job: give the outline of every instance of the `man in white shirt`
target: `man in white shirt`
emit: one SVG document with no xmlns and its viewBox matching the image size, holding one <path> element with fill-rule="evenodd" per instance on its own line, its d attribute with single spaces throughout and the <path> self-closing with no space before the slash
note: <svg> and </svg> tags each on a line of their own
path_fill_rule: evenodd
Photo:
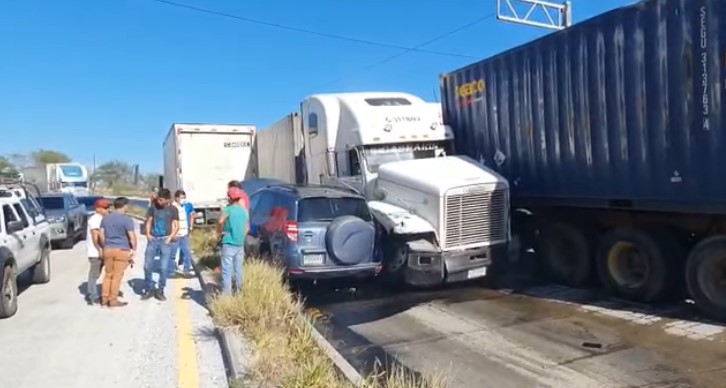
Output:
<svg viewBox="0 0 726 388">
<path fill-rule="evenodd" d="M 87 286 L 86 301 L 89 306 L 100 302 L 96 283 L 100 276 L 103 263 L 103 255 L 102 244 L 100 238 L 100 234 L 101 222 L 103 218 L 108 212 L 110 205 L 106 199 L 98 199 L 95 203 L 95 213 L 88 219 L 87 226 L 87 254 L 90 266 L 88 275 Z"/>
<path fill-rule="evenodd" d="M 182 190 L 175 191 L 175 200 L 173 204 L 177 209 L 179 216 L 179 228 L 171 250 L 170 276 L 173 276 L 177 265 L 176 257 L 179 253 L 183 261 L 183 276 L 188 278 L 193 276 L 191 259 L 190 236 L 191 226 L 193 222 L 190 209 L 192 206 L 186 202 L 186 193 Z"/>
</svg>

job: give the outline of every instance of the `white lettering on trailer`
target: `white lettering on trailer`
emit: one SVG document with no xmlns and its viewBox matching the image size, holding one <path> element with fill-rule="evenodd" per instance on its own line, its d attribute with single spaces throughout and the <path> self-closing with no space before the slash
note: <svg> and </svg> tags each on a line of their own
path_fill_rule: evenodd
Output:
<svg viewBox="0 0 726 388">
<path fill-rule="evenodd" d="M 702 72 L 701 76 L 702 92 L 702 103 L 703 125 L 703 130 L 706 131 L 710 130 L 710 123 L 709 119 L 710 107 L 709 88 L 708 59 L 708 30 L 707 19 L 708 15 L 706 6 L 702 6 L 700 9 L 700 40 L 701 56 L 700 54 Z"/>
<path fill-rule="evenodd" d="M 235 142 L 224 142 L 223 148 L 237 148 L 250 147 L 252 143 L 245 141 L 237 141 Z"/>
</svg>

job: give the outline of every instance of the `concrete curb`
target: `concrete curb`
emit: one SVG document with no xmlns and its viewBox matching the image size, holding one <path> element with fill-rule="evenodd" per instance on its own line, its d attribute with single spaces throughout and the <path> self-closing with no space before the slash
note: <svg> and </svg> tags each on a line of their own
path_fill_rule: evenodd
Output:
<svg viewBox="0 0 726 388">
<path fill-rule="evenodd" d="M 215 333 L 219 342 L 228 378 L 238 380 L 244 379 L 248 368 L 251 350 L 248 344 L 239 331 L 238 327 L 222 327 L 215 325 Z M 217 283 L 207 272 L 200 270 L 196 260 L 193 257 L 192 264 L 205 296 L 206 307 L 208 311 L 211 298 L 216 294 L 220 292 L 221 288 Z M 130 214 L 128 215 L 139 221 L 144 221 L 145 218 Z"/>
<path fill-rule="evenodd" d="M 251 351 L 249 344 L 239 331 L 239 327 L 233 326 L 223 327 L 215 325 L 215 331 L 219 341 L 223 359 L 229 379 L 240 380 L 244 379 L 248 370 Z M 219 284 L 212 278 L 208 272 L 202 270 L 195 259 L 193 257 L 192 264 L 205 296 L 206 306 L 208 310 L 211 299 L 220 292 L 221 288 Z"/>
<path fill-rule="evenodd" d="M 322 349 L 338 370 L 350 383 L 357 387 L 363 385 L 364 379 L 360 373 L 353 367 L 315 327 L 312 323 L 301 314 L 299 317 L 310 330 L 318 346 Z"/>
<path fill-rule="evenodd" d="M 249 347 L 244 338 L 239 332 L 237 327 L 216 327 L 219 335 L 225 362 L 229 362 L 229 378 L 242 379 L 249 365 L 243 360 L 250 359 L 243 354 L 249 354 Z M 315 327 L 304 315 L 300 314 L 298 317 L 311 332 L 316 343 L 325 353 L 334 364 L 336 368 L 349 382 L 355 386 L 360 386 L 364 380 L 360 373 L 353 367 Z M 193 260 L 194 267 L 206 296 L 207 300 L 215 294 L 219 292 L 221 288 L 217 281 L 209 276 L 207 272 L 200 271 L 196 262 Z M 241 364 L 243 368 L 237 369 Z"/>
</svg>

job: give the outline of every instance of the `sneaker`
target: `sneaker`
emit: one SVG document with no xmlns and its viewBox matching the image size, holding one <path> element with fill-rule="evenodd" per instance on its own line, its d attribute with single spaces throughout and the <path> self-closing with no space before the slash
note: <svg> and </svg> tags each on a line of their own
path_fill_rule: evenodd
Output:
<svg viewBox="0 0 726 388">
<path fill-rule="evenodd" d="M 151 289 L 149 289 L 142 295 L 141 300 L 147 300 L 154 296 L 154 291 Z"/>
<path fill-rule="evenodd" d="M 85 301 L 88 306 L 92 306 L 99 301 L 99 298 L 91 296 L 86 296 L 85 299 Z"/>
<path fill-rule="evenodd" d="M 161 301 L 165 301 L 166 299 L 165 294 L 164 296 L 164 291 L 160 289 L 158 289 L 157 291 L 156 289 L 155 295 L 154 295 L 157 300 Z"/>
<path fill-rule="evenodd" d="M 117 307 L 123 307 L 129 304 L 127 303 L 129 302 L 114 301 L 108 303 L 108 307 L 112 307 L 110 308 Z"/>
</svg>

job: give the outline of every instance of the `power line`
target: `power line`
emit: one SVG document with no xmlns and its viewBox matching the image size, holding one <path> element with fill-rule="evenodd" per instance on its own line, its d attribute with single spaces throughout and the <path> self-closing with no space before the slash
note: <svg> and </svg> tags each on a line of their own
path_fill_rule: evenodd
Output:
<svg viewBox="0 0 726 388">
<path fill-rule="evenodd" d="M 355 38 L 329 33 L 301 28 L 256 19 L 208 9 L 167 0 L 149 0 L 151 1 L 167 5 L 194 11 L 208 14 L 237 20 L 253 24 L 263 25 L 269 27 L 328 38 L 373 46 L 405 50 L 408 52 L 418 52 L 443 56 L 456 57 L 472 59 L 477 58 L 469 55 L 421 49 L 420 47 L 408 47 L 392 44 L 361 39 Z"/>
<path fill-rule="evenodd" d="M 435 42 L 441 40 L 493 17 L 496 16 L 496 12 L 494 12 L 461 26 L 423 42 L 413 47 L 404 49 L 400 52 L 387 57 L 380 61 L 371 64 L 363 68 L 359 69 L 356 73 L 361 73 L 382 65 L 394 60 L 413 51 L 418 51 L 422 47 L 426 46 Z M 343 76 L 326 83 L 318 87 L 318 89 L 335 84 L 348 77 L 347 76 Z M 480 59 L 477 57 L 468 57 L 471 59 Z"/>
</svg>

